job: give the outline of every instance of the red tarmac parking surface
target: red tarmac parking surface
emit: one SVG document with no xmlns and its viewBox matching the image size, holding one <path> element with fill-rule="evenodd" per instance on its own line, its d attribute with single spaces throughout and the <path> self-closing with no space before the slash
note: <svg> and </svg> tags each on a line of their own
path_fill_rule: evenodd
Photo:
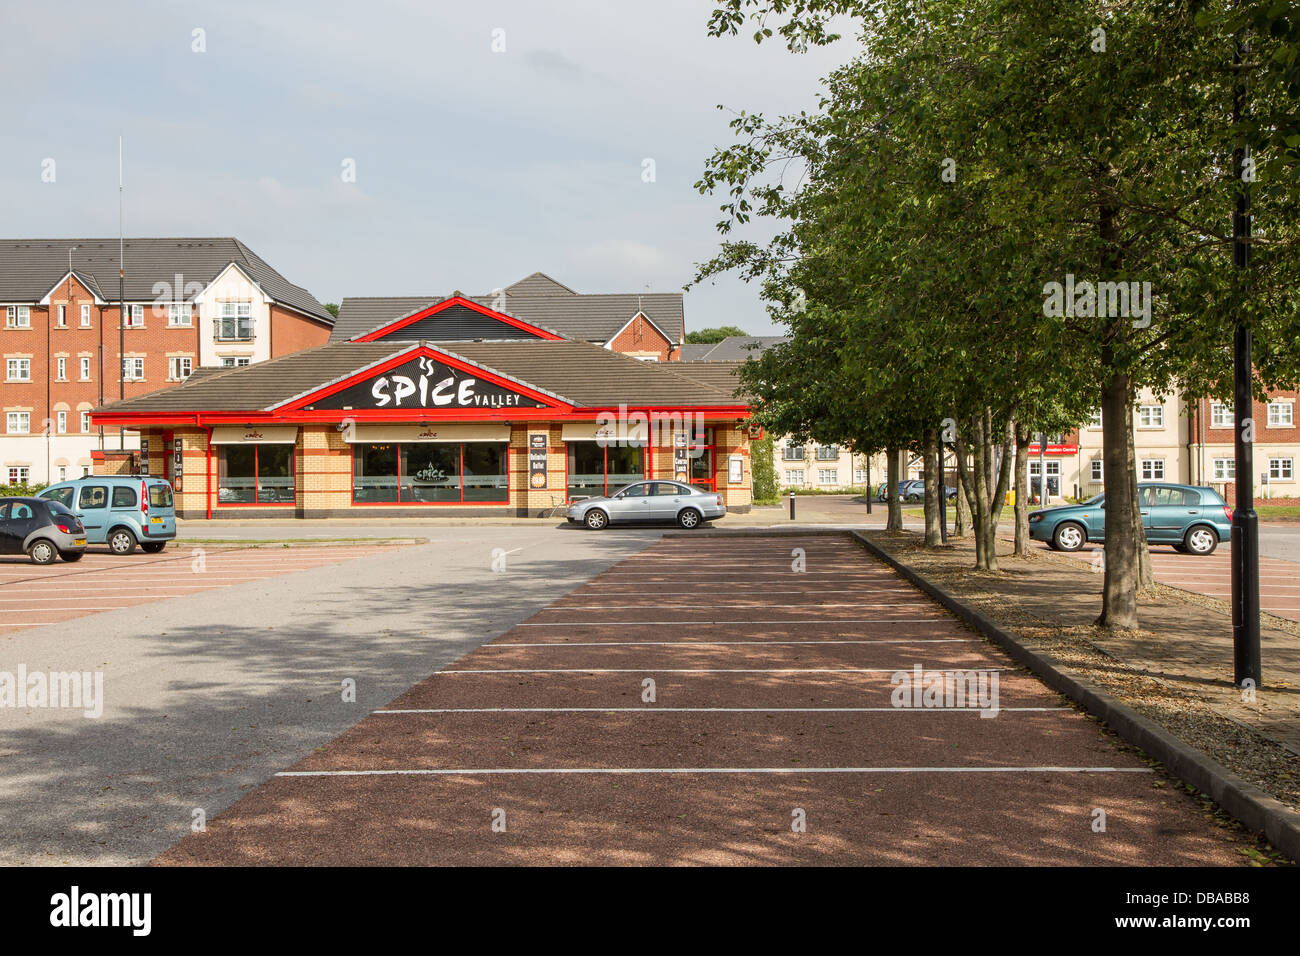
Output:
<svg viewBox="0 0 1300 956">
<path fill-rule="evenodd" d="M 114 555 L 104 550 L 89 550 L 79 562 L 36 565 L 23 556 L 0 556 L 0 635 L 106 611 L 143 604 L 337 563 L 375 553 L 381 546 L 325 546 L 254 549 L 246 548 L 196 548 L 174 543 L 159 554 Z"/>
<path fill-rule="evenodd" d="M 621 864 L 1138 864 L 1243 864 L 1242 841 L 1146 761 L 843 537 L 664 538 L 424 681 L 224 811 L 155 861 L 163 865 Z M 960 673 L 972 697 L 945 707 L 895 705 L 925 702 L 914 668 Z M 792 548 L 806 552 L 807 573 L 792 571 Z"/>
<path fill-rule="evenodd" d="M 1209 556 L 1184 555 L 1165 545 L 1150 545 L 1153 575 L 1158 582 L 1225 601 L 1231 600 L 1231 550 L 1229 544 L 1223 543 Z M 1260 600 L 1263 611 L 1291 620 L 1300 620 L 1300 565 L 1292 561 L 1261 556 L 1259 560 L 1260 576 Z M 1069 552 L 1071 557 L 1094 563 L 1104 550 L 1099 544 L 1090 544 L 1076 552 Z"/>
</svg>

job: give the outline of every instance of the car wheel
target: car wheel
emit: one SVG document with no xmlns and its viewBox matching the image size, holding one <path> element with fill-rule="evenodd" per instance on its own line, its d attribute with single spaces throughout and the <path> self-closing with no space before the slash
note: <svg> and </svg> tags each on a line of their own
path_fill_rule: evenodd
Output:
<svg viewBox="0 0 1300 956">
<path fill-rule="evenodd" d="M 1184 546 L 1189 553 L 1200 556 L 1207 556 L 1214 552 L 1218 543 L 1218 533 L 1205 525 L 1191 527 L 1186 533 L 1183 542 Z"/>
<path fill-rule="evenodd" d="M 52 563 L 58 556 L 57 549 L 51 541 L 41 539 L 35 542 L 28 548 L 28 555 L 35 564 L 44 565 Z"/>
<path fill-rule="evenodd" d="M 137 545 L 137 541 L 133 533 L 128 528 L 116 528 L 109 534 L 108 543 L 111 552 L 117 555 L 128 555 L 134 552 Z"/>
<path fill-rule="evenodd" d="M 145 553 L 156 554 L 162 552 L 166 546 L 166 542 L 148 542 L 140 544 L 140 546 Z"/>
<path fill-rule="evenodd" d="M 1052 538 L 1052 543 L 1057 550 L 1068 552 L 1072 552 L 1080 550 L 1086 542 L 1086 533 L 1082 526 L 1074 522 L 1063 522 L 1054 531 Z"/>
<path fill-rule="evenodd" d="M 66 562 L 75 562 L 81 560 L 84 555 L 84 552 L 78 551 L 65 551 L 59 552 L 59 556 Z"/>
<path fill-rule="evenodd" d="M 599 509 L 592 509 L 585 514 L 584 521 L 586 527 L 592 530 L 602 530 L 608 526 L 609 522 L 608 515 L 603 511 Z"/>
<path fill-rule="evenodd" d="M 702 522 L 702 516 L 700 512 L 691 508 L 687 508 L 680 512 L 677 517 L 677 522 L 679 526 L 685 529 L 693 529 L 698 527 Z"/>
</svg>

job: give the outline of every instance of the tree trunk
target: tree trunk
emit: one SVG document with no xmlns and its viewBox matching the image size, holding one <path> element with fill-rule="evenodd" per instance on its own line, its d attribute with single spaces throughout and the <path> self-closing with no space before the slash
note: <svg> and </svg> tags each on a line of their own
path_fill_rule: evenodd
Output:
<svg viewBox="0 0 1300 956">
<path fill-rule="evenodd" d="M 1105 495 L 1105 562 L 1102 611 L 1096 621 L 1097 626 L 1131 629 L 1138 627 L 1137 603 L 1140 517 L 1137 499 L 1136 474 L 1133 457 L 1132 378 L 1126 374 L 1112 373 L 1103 386 L 1101 399 L 1103 419 L 1103 475 Z M 1103 365 L 1110 365 L 1109 356 L 1103 355 Z"/>
<path fill-rule="evenodd" d="M 1028 515 L 1029 509 L 1028 450 L 1030 439 L 1030 432 L 1022 422 L 1015 422 L 1015 487 L 1016 491 L 1014 508 L 1015 522 L 1015 548 L 1014 552 L 1017 557 L 1027 557 L 1030 545 Z"/>
<path fill-rule="evenodd" d="M 971 532 L 971 509 L 966 493 L 966 484 L 964 462 L 958 462 L 956 466 L 956 481 L 957 491 L 954 536 L 958 538 L 966 538 Z"/>
<path fill-rule="evenodd" d="M 995 429 L 991 409 L 987 413 L 986 433 L 989 443 L 988 458 L 995 468 L 990 477 L 989 517 L 985 527 L 986 543 L 986 561 L 989 570 L 998 571 L 998 562 L 996 550 L 998 529 L 1003 505 L 1008 487 L 1014 454 L 1014 437 L 1010 421 Z"/>
<path fill-rule="evenodd" d="M 938 495 L 942 493 L 937 477 L 936 465 L 940 458 L 937 427 L 928 426 L 923 429 L 922 442 L 924 493 L 925 547 L 937 547 L 941 542 L 941 534 Z"/>
<path fill-rule="evenodd" d="M 987 437 L 984 416 L 982 411 L 973 416 L 974 488 L 974 499 L 972 506 L 975 536 L 976 558 L 976 570 L 991 570 L 987 548 L 987 529 L 989 521 L 988 498 L 990 490 L 988 486 L 989 465 L 988 456 L 989 443 Z"/>
<path fill-rule="evenodd" d="M 902 509 L 901 503 L 898 499 L 898 485 L 900 481 L 900 449 L 896 446 L 891 446 L 886 449 L 887 459 L 886 493 L 887 501 L 887 518 L 886 531 L 903 531 Z"/>
</svg>

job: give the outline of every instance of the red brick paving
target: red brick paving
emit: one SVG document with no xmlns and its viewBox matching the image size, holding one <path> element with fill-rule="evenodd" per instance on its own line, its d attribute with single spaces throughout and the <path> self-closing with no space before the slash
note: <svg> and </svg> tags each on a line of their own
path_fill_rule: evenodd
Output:
<svg viewBox="0 0 1300 956">
<path fill-rule="evenodd" d="M 14 633 L 22 629 L 69 620 L 108 610 L 130 607 L 336 563 L 375 553 L 381 546 L 321 546 L 266 549 L 232 548 L 203 548 L 200 562 L 198 548 L 175 544 L 158 554 L 136 553 L 122 557 L 91 549 L 78 563 L 57 562 L 39 567 L 22 556 L 0 556 L 0 634 Z"/>
<path fill-rule="evenodd" d="M 843 538 L 668 538 L 621 564 L 422 683 L 238 802 L 157 860 L 162 864 L 940 864 L 1232 864 L 1242 862 L 1237 836 L 1216 826 L 1199 806 L 1090 720 L 956 623 Z M 1001 713 L 989 719 L 974 711 L 892 709 L 892 674 L 918 663 L 930 669 L 998 669 Z M 859 622 L 823 605 L 816 581 L 857 586 L 847 597 L 907 612 Z M 629 578 L 646 579 L 638 618 L 596 608 L 627 599 Z M 757 571 L 759 583 L 721 583 L 714 569 L 732 563 Z M 837 573 L 816 579 L 789 571 L 790 548 L 805 548 L 809 567 Z M 642 701 L 645 678 L 655 680 L 655 702 Z M 1107 813 L 1104 833 L 1092 829 L 1098 807 Z M 778 603 L 787 623 L 769 625 Z M 802 814 L 807 831 L 791 829 Z M 736 623 L 705 625 L 699 617 Z"/>
</svg>

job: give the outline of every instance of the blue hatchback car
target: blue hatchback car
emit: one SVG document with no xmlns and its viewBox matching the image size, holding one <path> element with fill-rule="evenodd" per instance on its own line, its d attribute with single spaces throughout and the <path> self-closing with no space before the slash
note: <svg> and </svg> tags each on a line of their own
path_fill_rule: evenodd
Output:
<svg viewBox="0 0 1300 956">
<path fill-rule="evenodd" d="M 1212 554 L 1219 543 L 1230 539 L 1232 511 L 1213 488 L 1167 483 L 1141 483 L 1138 487 L 1139 505 L 1147 541 L 1151 544 L 1170 544 L 1179 552 L 1200 555 Z M 1030 537 L 1047 543 L 1057 551 L 1077 551 L 1089 542 L 1105 542 L 1105 494 L 1100 494 L 1083 503 L 1031 512 L 1029 516 Z"/>
<path fill-rule="evenodd" d="M 165 479 L 155 477 L 123 476 L 92 476 L 54 484 L 41 491 L 37 497 L 58 501 L 80 518 L 89 544 L 107 544 L 112 553 L 122 555 L 131 554 L 138 546 L 147 553 L 161 553 L 169 540 L 176 538 L 176 520 L 172 487 Z"/>
</svg>

